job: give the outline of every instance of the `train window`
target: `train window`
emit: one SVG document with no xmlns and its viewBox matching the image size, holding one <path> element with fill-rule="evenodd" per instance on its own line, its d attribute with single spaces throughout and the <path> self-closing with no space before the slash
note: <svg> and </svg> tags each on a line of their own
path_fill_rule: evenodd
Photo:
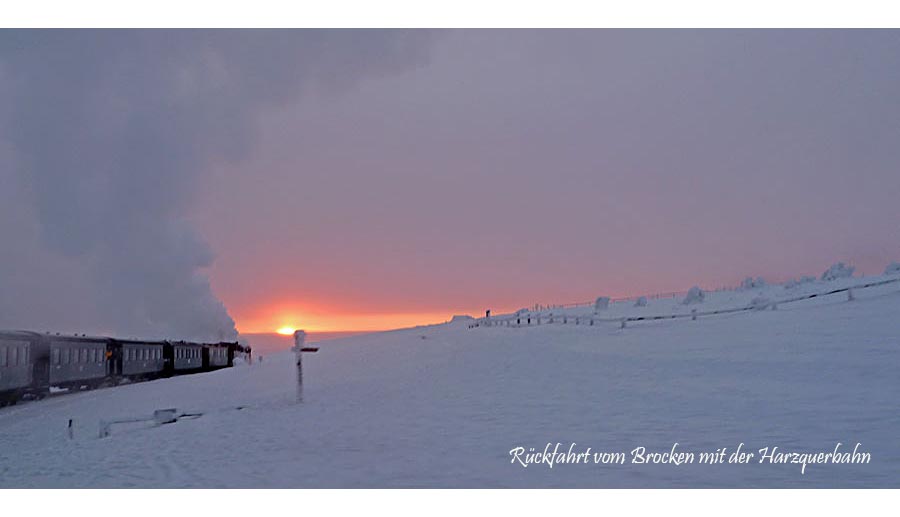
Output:
<svg viewBox="0 0 900 517">
<path fill-rule="evenodd" d="M 23 364 L 28 364 L 30 363 L 30 359 L 29 354 L 30 350 L 28 346 L 23 346 L 23 350 L 22 354 L 23 360 Z"/>
<path fill-rule="evenodd" d="M 52 364 L 57 365 L 60 363 L 60 350 L 57 348 L 53 348 L 51 352 L 51 360 Z"/>
<path fill-rule="evenodd" d="M 5 346 L 1 347 L 0 348 L 0 367 L 4 367 L 7 366 L 7 349 Z"/>
<path fill-rule="evenodd" d="M 87 352 L 89 351 L 85 348 L 80 349 L 80 362 L 83 363 L 87 363 L 88 361 L 88 357 Z"/>
<path fill-rule="evenodd" d="M 10 351 L 8 359 L 8 365 L 12 367 L 17 366 L 18 362 L 18 348 L 14 346 L 9 348 L 9 352 Z"/>
</svg>

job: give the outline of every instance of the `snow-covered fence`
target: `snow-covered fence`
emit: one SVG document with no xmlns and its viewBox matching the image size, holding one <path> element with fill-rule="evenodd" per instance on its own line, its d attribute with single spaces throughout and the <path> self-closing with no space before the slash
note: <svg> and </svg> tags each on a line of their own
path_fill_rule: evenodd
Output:
<svg viewBox="0 0 900 517">
<path fill-rule="evenodd" d="M 655 300 L 677 298 L 682 298 L 688 294 L 688 290 L 663 292 L 656 293 L 623 297 L 610 297 L 610 303 L 614 304 L 625 302 L 637 302 L 642 299 L 647 300 Z M 557 304 L 535 304 L 531 306 L 534 312 L 558 309 L 566 309 L 586 307 L 593 307 L 597 300 L 591 301 L 576 302 Z M 734 290 L 734 286 L 721 286 L 714 289 L 701 288 L 705 292 L 718 292 Z"/>
<path fill-rule="evenodd" d="M 597 323 L 619 323 L 621 328 L 626 328 L 628 322 L 670 320 L 690 318 L 695 321 L 700 317 L 729 314 L 770 309 L 775 310 L 780 305 L 847 292 L 847 301 L 854 301 L 854 291 L 900 282 L 900 277 L 887 279 L 871 282 L 783 299 L 769 301 L 756 298 L 748 305 L 730 308 L 701 311 L 693 309 L 688 313 L 607 318 L 597 316 L 564 314 L 556 315 L 549 313 L 544 321 L 550 324 L 585 324 L 593 327 Z M 530 326 L 532 322 L 532 315 L 524 314 L 519 314 L 511 316 L 496 316 L 479 320 L 480 326 L 500 326 L 515 327 Z M 539 325 L 541 320 L 540 316 L 536 315 L 535 321 Z M 587 306 L 593 306 L 591 301 Z"/>
</svg>

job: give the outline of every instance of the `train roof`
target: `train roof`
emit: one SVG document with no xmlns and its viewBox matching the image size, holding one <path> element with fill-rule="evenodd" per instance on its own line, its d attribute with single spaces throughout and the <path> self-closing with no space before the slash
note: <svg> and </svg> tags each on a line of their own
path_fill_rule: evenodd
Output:
<svg viewBox="0 0 900 517">
<path fill-rule="evenodd" d="M 26 339 L 38 337 L 41 335 L 36 332 L 31 331 L 15 330 L 6 330 L 0 329 L 0 337 L 7 338 L 11 338 Z"/>
<path fill-rule="evenodd" d="M 55 341 L 69 341 L 88 342 L 109 341 L 111 338 L 99 336 L 90 336 L 83 334 L 68 334 L 44 332 L 39 332 L 24 330 L 0 330 L 0 336 L 7 338 L 28 339 L 49 338 Z"/>
<path fill-rule="evenodd" d="M 133 339 L 126 339 L 110 338 L 117 343 L 126 344 L 140 344 L 159 345 L 163 345 L 167 344 L 167 341 L 163 340 Z"/>
<path fill-rule="evenodd" d="M 184 346 L 197 347 L 201 347 L 205 345 L 203 344 L 194 342 L 184 341 L 169 341 L 167 342 L 173 345 Z"/>
<path fill-rule="evenodd" d="M 48 338 L 54 341 L 87 342 L 108 342 L 112 341 L 112 338 L 100 336 L 90 336 L 83 334 L 79 335 L 75 334 L 76 335 L 56 334 L 46 333 L 42 336 Z"/>
</svg>

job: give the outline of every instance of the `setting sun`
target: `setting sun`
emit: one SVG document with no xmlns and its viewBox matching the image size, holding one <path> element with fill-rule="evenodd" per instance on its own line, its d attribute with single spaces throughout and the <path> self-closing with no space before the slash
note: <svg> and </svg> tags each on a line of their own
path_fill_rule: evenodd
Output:
<svg viewBox="0 0 900 517">
<path fill-rule="evenodd" d="M 295 329 L 291 327 L 286 327 L 286 326 L 277 329 L 277 333 L 283 335 L 293 335 L 295 331 Z"/>
</svg>

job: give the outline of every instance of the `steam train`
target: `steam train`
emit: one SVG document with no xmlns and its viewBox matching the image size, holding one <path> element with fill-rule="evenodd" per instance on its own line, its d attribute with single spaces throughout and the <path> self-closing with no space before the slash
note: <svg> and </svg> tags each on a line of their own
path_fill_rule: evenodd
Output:
<svg viewBox="0 0 900 517">
<path fill-rule="evenodd" d="M 27 331 L 0 331 L 0 407 L 15 403 L 24 397 L 43 398 L 51 392 L 51 388 L 78 390 L 117 385 L 123 382 L 148 380 L 184 374 L 206 372 L 233 366 L 235 355 L 249 353 L 249 349 L 235 342 L 203 343 L 120 339 L 101 337 L 51 335 Z"/>
</svg>

